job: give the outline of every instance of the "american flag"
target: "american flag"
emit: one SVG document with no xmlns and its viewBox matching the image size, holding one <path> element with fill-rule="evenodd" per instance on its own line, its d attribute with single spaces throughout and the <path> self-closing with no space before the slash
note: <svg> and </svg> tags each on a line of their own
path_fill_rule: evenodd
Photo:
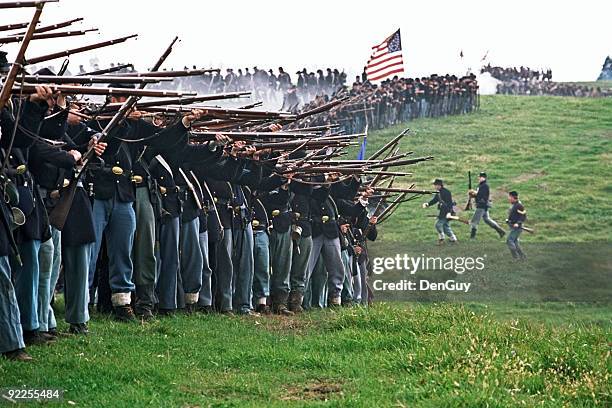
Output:
<svg viewBox="0 0 612 408">
<path fill-rule="evenodd" d="M 372 48 L 372 54 L 365 67 L 367 78 L 370 81 L 382 80 L 392 75 L 404 72 L 402 54 L 400 31 L 399 29 L 381 43 Z"/>
</svg>

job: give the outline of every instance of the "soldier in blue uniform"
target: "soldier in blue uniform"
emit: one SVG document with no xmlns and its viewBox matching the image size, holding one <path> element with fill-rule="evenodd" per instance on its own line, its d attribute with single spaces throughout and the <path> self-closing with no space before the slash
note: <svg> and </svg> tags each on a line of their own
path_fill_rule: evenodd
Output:
<svg viewBox="0 0 612 408">
<path fill-rule="evenodd" d="M 21 323 L 19 307 L 15 289 L 11 280 L 11 268 L 9 260 L 12 251 L 11 246 L 12 237 L 9 229 L 11 217 L 9 204 L 4 200 L 0 200 L 0 216 L 4 218 L 0 230 L 0 353 L 6 358 L 21 361 L 28 361 L 32 359 L 25 351 L 24 335 Z M 11 138 L 17 117 L 20 125 L 17 129 L 11 145 L 15 148 L 28 148 L 34 140 L 28 136 L 26 132 L 36 133 L 48 108 L 47 100 L 52 97 L 52 92 L 48 87 L 36 86 L 37 92 L 20 101 L 16 98 L 10 100 L 0 112 L 0 146 L 4 149 L 8 149 L 11 144 Z M 5 170 L 1 186 L 3 195 L 8 194 L 10 173 Z M 30 343 L 44 343 L 49 341 L 35 333 L 28 339 Z M 6 71 L 6 65 L 0 61 L 0 69 Z M 39 283 L 30 277 L 32 284 Z M 13 206 L 18 203 L 9 203 Z"/>
<path fill-rule="evenodd" d="M 510 229 L 507 239 L 507 244 L 513 257 L 513 258 L 523 260 L 527 258 L 519 243 L 519 238 L 522 232 L 523 223 L 526 219 L 526 210 L 519 198 L 519 195 L 517 191 L 512 191 L 508 194 L 508 198 L 511 205 L 508 214 L 507 223 Z"/>
<path fill-rule="evenodd" d="M 471 190 L 469 193 L 475 200 L 476 210 L 471 220 L 471 231 L 470 238 L 474 239 L 476 236 L 478 225 L 482 218 L 486 224 L 497 232 L 501 238 L 505 235 L 505 231 L 492 219 L 491 219 L 489 214 L 490 202 L 490 192 L 487 180 L 487 175 L 484 171 L 479 174 L 479 184 L 476 191 Z"/>
<path fill-rule="evenodd" d="M 456 243 L 457 239 L 449 224 L 449 216 L 454 214 L 454 203 L 452 199 L 452 195 L 450 191 L 444 187 L 443 179 L 435 179 L 433 183 L 434 187 L 438 192 L 429 202 L 423 204 L 423 209 L 435 204 L 438 204 L 439 213 L 436 220 L 435 227 L 438 234 L 438 244 L 440 245 L 444 243 L 445 235 L 449 238 L 449 243 Z"/>
<path fill-rule="evenodd" d="M 130 321 L 135 319 L 131 305 L 131 293 L 135 288 L 132 279 L 133 272 L 132 251 L 134 234 L 136 227 L 135 213 L 132 205 L 135 200 L 135 189 L 132 180 L 132 167 L 143 143 L 155 147 L 164 145 L 184 137 L 191 122 L 197 119 L 197 115 L 191 114 L 183 117 L 180 121 L 158 132 L 158 129 L 140 119 L 127 120 L 111 131 L 107 149 L 102 157 L 104 163 L 91 171 L 94 199 L 93 208 L 96 242 L 91 253 L 90 268 L 90 287 L 93 282 L 93 273 L 104 233 L 106 237 L 109 259 L 109 278 L 112 295 L 111 299 L 116 318 L 121 321 Z M 96 130 L 101 130 L 106 122 L 97 122 L 89 124 Z M 113 102 L 124 102 L 126 97 L 112 97 Z M 130 139 L 135 142 L 129 144 Z"/>
</svg>

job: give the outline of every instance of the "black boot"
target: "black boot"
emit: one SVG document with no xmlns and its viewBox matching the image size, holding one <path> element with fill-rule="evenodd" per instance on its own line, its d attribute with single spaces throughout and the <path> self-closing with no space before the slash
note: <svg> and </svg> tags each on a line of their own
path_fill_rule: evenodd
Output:
<svg viewBox="0 0 612 408">
<path fill-rule="evenodd" d="M 501 239 L 502 238 L 506 235 L 506 232 L 500 227 L 499 227 L 495 228 L 495 229 Z"/>
<path fill-rule="evenodd" d="M 286 316 L 290 316 L 294 315 L 294 312 L 290 311 L 287 307 L 288 293 L 281 293 L 280 294 L 276 294 L 272 296 L 272 309 L 273 313 Z"/>
<path fill-rule="evenodd" d="M 471 239 L 475 239 L 477 231 L 476 227 L 471 229 L 470 237 Z"/>
<path fill-rule="evenodd" d="M 302 305 L 303 299 L 303 295 L 300 293 L 295 291 L 291 291 L 288 300 L 288 307 L 289 311 L 296 313 L 302 313 L 303 311 Z"/>
<path fill-rule="evenodd" d="M 131 306 L 129 305 L 124 305 L 122 306 L 116 306 L 114 307 L 115 319 L 119 321 L 125 322 L 129 322 L 136 321 L 136 317 Z"/>
</svg>

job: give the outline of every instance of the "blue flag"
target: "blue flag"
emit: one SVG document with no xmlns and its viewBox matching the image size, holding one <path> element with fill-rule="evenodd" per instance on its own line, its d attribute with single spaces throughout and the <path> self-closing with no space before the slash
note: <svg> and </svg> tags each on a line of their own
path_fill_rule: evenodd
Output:
<svg viewBox="0 0 612 408">
<path fill-rule="evenodd" d="M 365 134 L 363 140 L 361 144 L 360 150 L 357 156 L 357 160 L 365 160 L 366 158 L 367 137 L 367 134 Z"/>
</svg>

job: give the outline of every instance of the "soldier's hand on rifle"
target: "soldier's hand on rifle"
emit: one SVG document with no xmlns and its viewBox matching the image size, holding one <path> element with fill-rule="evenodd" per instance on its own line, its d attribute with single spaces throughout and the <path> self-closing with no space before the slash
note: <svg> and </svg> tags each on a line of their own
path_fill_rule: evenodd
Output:
<svg viewBox="0 0 612 408">
<path fill-rule="evenodd" d="M 237 140 L 239 141 L 235 141 L 231 147 L 230 154 L 231 155 L 235 157 L 237 157 L 239 153 L 243 150 L 246 145 L 246 142 L 241 140 Z"/>
<path fill-rule="evenodd" d="M 362 195 L 365 197 L 371 197 L 374 193 L 374 189 L 370 187 L 367 187 L 365 191 L 363 191 Z"/>
<path fill-rule="evenodd" d="M 356 255 L 361 255 L 361 254 L 363 251 L 362 247 L 358 245 L 356 245 L 355 247 L 354 245 L 354 250 Z"/>
<path fill-rule="evenodd" d="M 378 220 L 378 217 L 376 216 L 372 216 L 371 218 L 370 216 L 369 223 L 372 225 L 376 225 Z"/>
<path fill-rule="evenodd" d="M 136 110 L 134 110 L 130 112 L 128 116 L 128 119 L 134 120 L 138 120 L 142 118 L 143 116 L 143 112 Z"/>
<path fill-rule="evenodd" d="M 424 209 L 429 207 L 429 203 L 423 203 L 422 206 L 423 210 Z"/>
<path fill-rule="evenodd" d="M 74 159 L 77 163 L 81 161 L 82 156 L 80 152 L 76 150 L 71 150 L 67 152 L 74 158 Z"/>
<path fill-rule="evenodd" d="M 206 112 L 206 110 L 198 109 L 193 109 L 190 113 L 183 116 L 182 121 L 183 125 L 186 127 L 190 127 L 193 122 L 199 120 Z"/>
<path fill-rule="evenodd" d="M 53 93 L 50 87 L 45 85 L 35 85 L 36 93 L 31 94 L 29 98 L 30 101 L 39 103 L 42 102 L 48 102 L 53 97 Z"/>
<path fill-rule="evenodd" d="M 93 147 L 94 151 L 97 156 L 102 156 L 107 146 L 107 142 L 102 142 L 98 143 L 98 136 L 94 136 L 90 139 L 89 144 L 89 148 Z"/>
<path fill-rule="evenodd" d="M 278 124 L 272 124 L 268 127 L 271 132 L 276 132 L 282 130 L 282 125 Z"/>
<path fill-rule="evenodd" d="M 230 143 L 231 141 L 231 139 L 229 137 L 222 134 L 216 134 L 215 137 L 214 143 L 218 145 L 216 146 L 223 147 Z"/>
<path fill-rule="evenodd" d="M 326 181 L 333 182 L 333 181 L 337 181 L 339 178 L 339 174 L 337 173 L 327 173 L 325 176 Z"/>
</svg>

